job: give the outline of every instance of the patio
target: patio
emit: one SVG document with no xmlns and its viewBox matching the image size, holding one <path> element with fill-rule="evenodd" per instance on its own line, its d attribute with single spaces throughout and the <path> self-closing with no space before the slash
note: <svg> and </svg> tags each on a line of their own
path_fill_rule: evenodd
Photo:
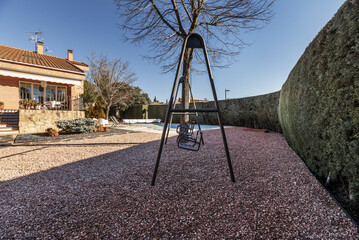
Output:
<svg viewBox="0 0 359 240">
<path fill-rule="evenodd" d="M 0 235 L 4 238 L 23 238 L 27 237 L 48 238 L 76 238 L 91 239 L 98 238 L 149 239 L 170 238 L 179 239 L 188 238 L 195 239 L 214 238 L 271 239 L 359 239 L 357 227 L 310 173 L 304 164 L 288 145 L 281 134 L 250 132 L 235 127 L 226 130 L 236 181 L 233 185 L 230 180 L 221 138 L 219 130 L 212 130 L 204 132 L 205 144 L 199 152 L 191 152 L 178 149 L 175 145 L 175 138 L 170 138 L 164 149 L 155 187 L 149 186 L 159 143 L 160 135 L 155 133 L 123 131 L 119 134 L 103 135 L 94 138 L 68 139 L 19 145 L 1 149 L 0 156 Z"/>
</svg>

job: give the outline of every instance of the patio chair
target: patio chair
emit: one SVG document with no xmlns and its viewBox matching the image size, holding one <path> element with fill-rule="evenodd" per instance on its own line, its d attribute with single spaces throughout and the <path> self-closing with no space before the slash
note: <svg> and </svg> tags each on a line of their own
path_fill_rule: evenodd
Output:
<svg viewBox="0 0 359 240">
<path fill-rule="evenodd" d="M 120 124 L 116 117 L 114 116 L 110 116 L 110 119 L 112 122 L 111 128 L 112 127 L 116 126 Z"/>
</svg>

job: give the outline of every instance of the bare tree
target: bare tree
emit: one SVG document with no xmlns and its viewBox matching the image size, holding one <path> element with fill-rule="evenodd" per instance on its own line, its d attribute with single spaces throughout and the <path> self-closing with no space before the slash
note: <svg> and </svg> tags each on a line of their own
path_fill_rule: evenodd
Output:
<svg viewBox="0 0 359 240">
<path fill-rule="evenodd" d="M 136 80 L 136 75 L 129 67 L 129 62 L 124 62 L 120 59 L 115 59 L 110 61 L 107 56 L 101 55 L 96 56 L 93 52 L 89 58 L 90 65 L 90 70 L 88 76 L 89 81 L 93 83 L 102 101 L 106 107 L 106 117 L 108 120 L 110 108 L 113 104 L 117 104 L 123 100 L 124 96 L 122 90 L 128 86 L 131 83 Z"/>
<path fill-rule="evenodd" d="M 242 32 L 260 28 L 264 23 L 269 22 L 272 16 L 272 6 L 275 0 L 114 0 L 119 14 L 125 18 L 124 22 L 119 25 L 125 32 L 125 38 L 135 43 L 140 43 L 147 42 L 152 48 L 153 55 L 147 57 L 162 64 L 163 70 L 167 73 L 175 68 L 181 46 L 184 39 L 190 34 L 195 32 L 199 33 L 205 38 L 209 54 L 212 60 L 213 66 L 224 66 L 228 65 L 230 59 L 238 54 L 245 43 L 240 37 Z M 188 107 L 188 82 L 192 61 L 194 59 L 201 62 L 201 57 L 192 48 L 185 52 L 183 70 L 182 74 L 187 81 L 183 85 L 182 91 L 183 107 Z"/>
</svg>

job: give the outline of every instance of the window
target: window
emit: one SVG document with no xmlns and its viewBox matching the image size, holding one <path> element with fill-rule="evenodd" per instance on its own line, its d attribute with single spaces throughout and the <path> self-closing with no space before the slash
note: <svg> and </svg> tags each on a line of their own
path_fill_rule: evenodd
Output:
<svg viewBox="0 0 359 240">
<path fill-rule="evenodd" d="M 56 99 L 56 86 L 47 86 L 46 89 L 46 101 L 55 101 Z"/>
<path fill-rule="evenodd" d="M 29 83 L 20 83 L 20 99 L 31 99 L 31 84 Z"/>
<path fill-rule="evenodd" d="M 57 101 L 64 102 L 66 101 L 66 87 L 57 87 Z"/>
<path fill-rule="evenodd" d="M 68 88 L 64 86 L 48 85 L 44 88 L 39 84 L 32 83 L 20 82 L 20 98 L 21 100 L 26 99 L 33 100 L 40 104 L 44 104 L 44 102 L 49 101 L 56 101 L 64 103 L 62 104 L 66 103 L 67 99 L 66 95 L 67 89 Z"/>
<path fill-rule="evenodd" d="M 33 97 L 32 99 L 38 103 L 41 104 L 44 102 L 44 88 L 42 87 L 38 84 L 33 84 Z"/>
</svg>

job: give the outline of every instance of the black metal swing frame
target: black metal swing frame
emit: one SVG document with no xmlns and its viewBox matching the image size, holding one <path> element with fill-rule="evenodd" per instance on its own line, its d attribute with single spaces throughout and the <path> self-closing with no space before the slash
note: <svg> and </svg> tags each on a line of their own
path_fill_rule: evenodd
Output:
<svg viewBox="0 0 359 240">
<path fill-rule="evenodd" d="M 172 122 L 172 118 L 173 114 L 180 113 L 185 113 L 187 114 L 192 113 L 196 114 L 202 112 L 213 112 L 217 113 L 218 120 L 221 131 L 223 142 L 230 174 L 231 181 L 235 183 L 235 179 L 231 162 L 230 153 L 229 153 L 227 141 L 224 129 L 223 122 L 219 106 L 216 92 L 212 74 L 209 61 L 206 47 L 205 42 L 202 36 L 196 33 L 191 33 L 193 34 L 188 35 L 183 44 L 174 82 L 171 95 L 168 106 L 164 125 L 160 144 L 154 171 L 152 179 L 151 185 L 154 186 L 161 156 L 165 139 L 167 140 L 168 135 L 167 128 L 170 127 L 168 123 Z M 179 76 L 183 63 L 184 55 L 186 48 L 202 48 L 204 54 L 204 58 L 206 63 L 210 83 L 214 100 L 215 108 L 203 109 L 174 109 L 175 93 L 177 96 L 177 92 L 179 85 Z M 201 141 L 203 141 L 202 135 L 201 137 Z M 197 133 L 201 131 L 197 131 Z"/>
</svg>

